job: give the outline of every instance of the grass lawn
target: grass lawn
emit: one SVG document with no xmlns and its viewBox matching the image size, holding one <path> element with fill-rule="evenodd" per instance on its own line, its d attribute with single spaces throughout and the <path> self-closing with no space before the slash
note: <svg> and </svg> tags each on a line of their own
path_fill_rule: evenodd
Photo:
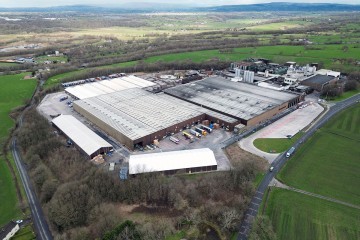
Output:
<svg viewBox="0 0 360 240">
<path fill-rule="evenodd" d="M 31 227 L 31 225 L 27 225 L 27 226 L 21 229 L 15 234 L 13 238 L 10 239 L 14 240 L 31 240 L 36 239 L 36 237 Z"/>
<path fill-rule="evenodd" d="M 301 133 L 298 133 L 290 139 L 286 138 L 259 138 L 254 140 L 254 146 L 262 151 L 270 153 L 280 153 L 285 151 L 289 149 L 303 134 L 303 132 L 299 132 Z"/>
<path fill-rule="evenodd" d="M 307 239 L 326 240 L 339 239 L 354 240 L 359 239 L 360 233 L 360 210 L 338 204 L 287 190 L 274 188 L 270 193 L 265 213 L 271 220 L 275 231 L 279 240 L 302 240 Z"/>
<path fill-rule="evenodd" d="M 359 89 L 350 91 L 344 92 L 341 96 L 333 98 L 334 99 L 329 99 L 327 100 L 331 101 L 335 102 L 344 100 L 357 94 L 360 93 L 360 87 Z"/>
<path fill-rule="evenodd" d="M 360 147 L 360 104 L 356 105 L 340 113 L 323 127 L 308 141 L 302 146 L 288 162 L 279 174 L 278 179 L 291 186 L 311 192 L 334 198 L 360 206 Z"/>
<path fill-rule="evenodd" d="M 5 140 L 9 133 L 9 129 L 14 126 L 14 121 L 9 116 L 11 109 L 24 104 L 25 99 L 30 98 L 36 86 L 36 80 L 23 80 L 23 77 L 30 73 L 23 73 L 21 74 L 0 76 L 0 84 L 1 86 L 0 91 L 0 146 Z M 16 191 L 12 176 L 8 167 L 2 156 L 0 154 L 0 186 L 2 186 L 0 193 L 0 225 L 5 224 L 12 219 L 19 217 L 21 213 L 18 207 L 18 203 Z"/>
</svg>

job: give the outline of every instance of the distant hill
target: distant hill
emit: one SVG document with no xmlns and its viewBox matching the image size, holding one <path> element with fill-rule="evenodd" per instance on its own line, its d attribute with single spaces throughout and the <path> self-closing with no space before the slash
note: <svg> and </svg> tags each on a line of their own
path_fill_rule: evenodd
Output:
<svg viewBox="0 0 360 240">
<path fill-rule="evenodd" d="M 257 4 L 243 5 L 229 5 L 219 6 L 204 8 L 200 8 L 201 11 L 216 12 L 260 12 L 269 11 L 273 12 L 278 11 L 301 11 L 305 12 L 336 11 L 360 11 L 360 5 L 339 4 L 321 3 L 299 3 L 279 2 L 274 3 Z"/>
<path fill-rule="evenodd" d="M 81 5 L 63 6 L 40 8 L 0 8 L 0 12 L 72 12 L 95 13 L 140 13 L 163 12 L 265 12 L 288 11 L 315 12 L 338 11 L 360 11 L 360 5 L 337 4 L 325 3 L 295 3 L 281 2 L 260 4 L 238 5 L 230 5 L 207 7 L 199 7 L 195 5 L 175 4 L 144 3 L 136 2 L 137 3 L 118 4 L 111 6 L 101 6 Z"/>
</svg>

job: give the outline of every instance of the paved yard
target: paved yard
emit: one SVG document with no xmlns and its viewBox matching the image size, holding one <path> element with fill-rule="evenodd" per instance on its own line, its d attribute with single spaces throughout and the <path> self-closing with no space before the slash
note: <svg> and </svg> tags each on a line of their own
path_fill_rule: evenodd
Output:
<svg viewBox="0 0 360 240">
<path fill-rule="evenodd" d="M 258 149 L 253 145 L 253 141 L 258 138 L 286 138 L 287 135 L 294 135 L 311 123 L 324 109 L 317 103 L 312 102 L 308 102 L 305 108 L 295 110 L 295 111 L 264 128 L 244 139 L 239 142 L 240 147 L 250 152 L 266 159 L 271 163 L 279 154 L 272 154 L 264 152 Z"/>
</svg>

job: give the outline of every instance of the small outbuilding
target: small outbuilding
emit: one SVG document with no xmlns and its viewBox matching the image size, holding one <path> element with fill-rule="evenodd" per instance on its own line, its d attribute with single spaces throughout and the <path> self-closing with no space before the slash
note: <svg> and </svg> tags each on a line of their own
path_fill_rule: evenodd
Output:
<svg viewBox="0 0 360 240">
<path fill-rule="evenodd" d="M 2 227 L 1 226 L 0 233 L 0 240 L 8 240 L 12 238 L 19 230 L 20 229 L 18 223 L 11 221 L 6 225 Z"/>
<path fill-rule="evenodd" d="M 95 157 L 99 154 L 102 154 L 108 152 L 113 148 L 111 144 L 106 141 L 86 126 L 81 122 L 74 117 L 70 115 L 60 115 L 60 116 L 52 120 L 52 124 L 63 133 L 81 150 L 91 158 Z"/>
<path fill-rule="evenodd" d="M 201 148 L 203 149 L 198 149 L 166 152 L 136 155 L 131 155 L 129 161 L 129 174 L 134 175 L 143 173 L 156 172 L 162 173 L 166 175 L 169 175 L 181 173 L 193 173 L 215 171 L 217 170 L 217 163 L 213 152 L 208 148 Z"/>
</svg>

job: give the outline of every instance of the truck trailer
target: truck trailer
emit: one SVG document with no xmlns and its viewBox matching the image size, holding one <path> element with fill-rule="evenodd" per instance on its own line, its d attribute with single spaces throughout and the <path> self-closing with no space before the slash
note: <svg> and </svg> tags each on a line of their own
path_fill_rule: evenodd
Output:
<svg viewBox="0 0 360 240">
<path fill-rule="evenodd" d="M 202 125 L 200 125 L 200 128 L 208 132 L 209 133 L 211 133 L 213 129 L 212 129 L 209 127 Z"/>
<path fill-rule="evenodd" d="M 291 147 L 286 154 L 286 157 L 290 157 L 295 151 L 295 148 L 293 147 Z"/>
</svg>

